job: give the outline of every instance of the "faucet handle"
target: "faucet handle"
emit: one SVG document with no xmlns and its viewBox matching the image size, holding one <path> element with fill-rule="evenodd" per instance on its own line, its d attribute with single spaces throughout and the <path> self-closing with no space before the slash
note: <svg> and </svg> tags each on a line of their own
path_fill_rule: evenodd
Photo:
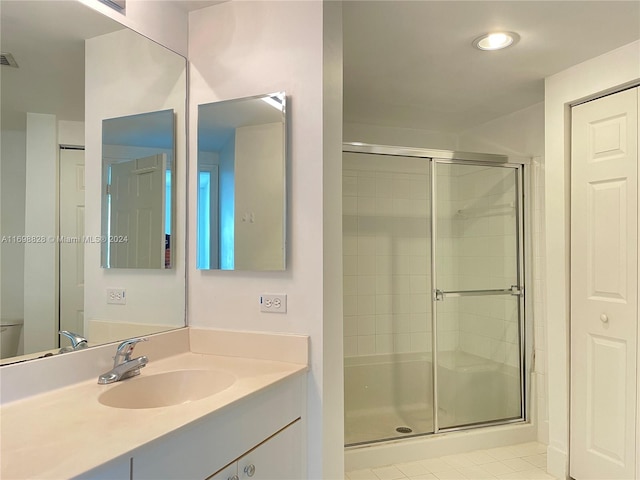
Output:
<svg viewBox="0 0 640 480">
<path fill-rule="evenodd" d="M 115 359 L 116 367 L 121 361 L 127 361 L 131 360 L 131 354 L 134 349 L 136 344 L 143 341 L 147 341 L 147 338 L 133 338 L 121 342 L 117 348 Z"/>
<path fill-rule="evenodd" d="M 74 350 L 84 348 L 87 346 L 87 339 L 80 335 L 69 331 L 63 330 L 64 331 L 59 331 L 59 335 L 65 336 L 71 341 L 71 345 Z"/>
</svg>

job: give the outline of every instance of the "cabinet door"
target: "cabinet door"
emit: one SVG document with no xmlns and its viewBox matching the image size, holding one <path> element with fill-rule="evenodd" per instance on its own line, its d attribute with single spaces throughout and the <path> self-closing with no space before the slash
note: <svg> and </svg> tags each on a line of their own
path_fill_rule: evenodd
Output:
<svg viewBox="0 0 640 480">
<path fill-rule="evenodd" d="M 570 474 L 575 479 L 628 479 L 634 477 L 637 450 L 635 434 L 636 418 L 636 378 L 638 274 L 637 263 L 638 92 L 635 88 L 577 106 L 572 109 L 571 286 L 571 409 Z"/>
<path fill-rule="evenodd" d="M 303 469 L 303 458 L 301 421 L 297 420 L 249 452 L 238 460 L 238 475 L 241 480 L 249 479 L 254 480 L 300 480 L 307 477 Z"/>
</svg>

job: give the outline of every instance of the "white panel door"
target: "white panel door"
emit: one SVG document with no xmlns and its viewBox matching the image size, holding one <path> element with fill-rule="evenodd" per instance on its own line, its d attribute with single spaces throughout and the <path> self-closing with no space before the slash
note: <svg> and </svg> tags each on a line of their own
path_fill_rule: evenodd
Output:
<svg viewBox="0 0 640 480">
<path fill-rule="evenodd" d="M 636 434 L 636 378 L 638 274 L 637 254 L 638 182 L 638 88 L 611 95 L 572 108 L 571 263 L 571 412 L 570 475 L 576 479 L 634 479 L 637 457 Z"/>
<path fill-rule="evenodd" d="M 59 228 L 60 240 L 59 244 L 60 306 L 60 330 L 68 330 L 81 335 L 84 335 L 84 249 L 85 245 L 83 241 L 84 229 L 85 186 L 84 165 L 84 150 L 61 149 L 60 153 Z"/>
<path fill-rule="evenodd" d="M 111 164 L 110 209 L 110 219 L 109 266 L 119 268 L 164 268 L 165 262 L 164 206 L 165 198 L 165 180 L 166 158 L 165 153 L 129 161 Z"/>
</svg>

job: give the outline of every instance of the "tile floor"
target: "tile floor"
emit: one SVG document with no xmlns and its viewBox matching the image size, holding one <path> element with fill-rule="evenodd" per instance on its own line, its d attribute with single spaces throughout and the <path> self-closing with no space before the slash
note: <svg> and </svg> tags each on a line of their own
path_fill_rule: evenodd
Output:
<svg viewBox="0 0 640 480">
<path fill-rule="evenodd" d="M 493 479 L 516 480 L 528 479 L 533 480 L 555 478 L 546 473 L 546 445 L 534 442 L 484 450 L 478 450 L 463 454 L 458 454 L 412 462 L 391 465 L 369 469 L 350 471 L 345 474 L 345 479 L 352 480 L 460 480 L 464 479 L 477 480 Z"/>
</svg>

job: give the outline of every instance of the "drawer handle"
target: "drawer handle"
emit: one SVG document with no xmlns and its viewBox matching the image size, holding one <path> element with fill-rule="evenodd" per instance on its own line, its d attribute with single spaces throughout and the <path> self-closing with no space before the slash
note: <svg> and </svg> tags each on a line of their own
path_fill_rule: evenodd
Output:
<svg viewBox="0 0 640 480">
<path fill-rule="evenodd" d="M 607 315 L 603 313 L 603 314 L 600 315 L 600 320 L 604 323 L 608 323 L 609 319 Z"/>
<path fill-rule="evenodd" d="M 234 474 L 234 475 L 228 478 L 228 480 L 239 480 L 239 478 L 237 474 Z"/>
<path fill-rule="evenodd" d="M 244 471 L 244 472 L 248 477 L 252 477 L 255 473 L 255 466 L 252 464 L 245 466 Z"/>
</svg>

